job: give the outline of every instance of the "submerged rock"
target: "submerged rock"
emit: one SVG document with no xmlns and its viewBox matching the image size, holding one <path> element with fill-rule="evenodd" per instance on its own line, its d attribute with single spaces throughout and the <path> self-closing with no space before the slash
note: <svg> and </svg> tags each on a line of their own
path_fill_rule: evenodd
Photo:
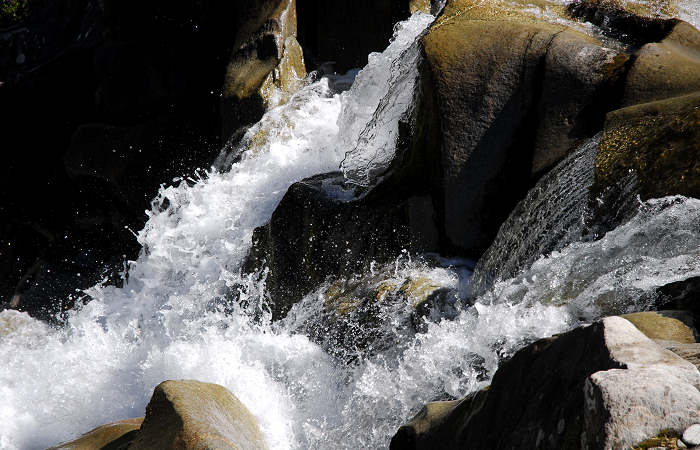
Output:
<svg viewBox="0 0 700 450">
<path fill-rule="evenodd" d="M 411 242 L 429 242 L 430 235 L 436 234 L 424 221 L 426 210 L 430 211 L 430 199 L 422 197 L 401 198 L 397 196 L 370 196 L 354 201 L 345 201 L 347 197 L 354 197 L 351 188 L 343 183 L 342 174 L 332 173 L 311 177 L 291 186 L 274 212 L 268 224 L 255 230 L 252 248 L 246 263 L 247 271 L 265 268 L 269 269 L 265 284 L 274 302 L 272 306 L 273 317 L 282 318 L 293 304 L 331 275 L 346 276 L 369 269 L 372 261 L 383 262 L 393 258 L 406 248 L 411 248 Z"/>
<path fill-rule="evenodd" d="M 146 408 L 146 415 L 141 427 L 129 448 L 133 450 L 145 449 L 186 449 L 190 450 L 219 449 L 268 449 L 267 444 L 256 420 L 248 410 L 230 391 L 220 385 L 187 380 L 166 381 L 157 386 L 149 403 Z"/>
<path fill-rule="evenodd" d="M 700 393 L 696 387 L 700 381 L 700 373 L 695 366 L 661 347 L 645 336 L 628 321 L 619 317 L 609 317 L 586 327 L 579 328 L 559 336 L 541 340 L 519 351 L 498 369 L 489 388 L 475 393 L 460 402 L 427 409 L 398 431 L 391 443 L 391 449 L 490 448 L 536 448 L 569 449 L 622 448 L 631 446 L 665 430 L 680 432 L 700 419 Z"/>
<path fill-rule="evenodd" d="M 426 321 L 438 321 L 456 317 L 462 305 L 458 295 L 458 280 L 450 269 L 434 268 L 421 264 L 409 263 L 406 258 L 402 261 L 370 268 L 369 273 L 329 281 L 307 296 L 291 310 L 285 319 L 286 329 L 302 332 L 333 356 L 346 361 L 352 361 L 359 357 L 363 358 L 380 352 L 386 356 L 388 349 L 398 349 L 410 341 L 415 333 L 425 330 Z M 316 306 L 321 301 L 324 307 L 319 310 Z"/>
<path fill-rule="evenodd" d="M 86 433 L 76 440 L 64 443 L 50 449 L 51 450 L 115 450 L 126 449 L 133 440 L 137 433 L 144 419 L 141 418 L 123 420 L 100 426 Z"/>
</svg>

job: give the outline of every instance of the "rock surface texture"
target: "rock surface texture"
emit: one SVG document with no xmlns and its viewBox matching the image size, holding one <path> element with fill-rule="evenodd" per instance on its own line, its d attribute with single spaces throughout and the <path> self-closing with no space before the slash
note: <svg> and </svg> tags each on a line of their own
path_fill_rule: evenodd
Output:
<svg viewBox="0 0 700 450">
<path fill-rule="evenodd" d="M 138 431 L 144 419 L 142 418 L 124 420 L 100 426 L 86 433 L 78 439 L 64 443 L 50 449 L 51 450 L 94 450 L 98 449 L 111 450 L 125 449 L 132 440 Z"/>
<path fill-rule="evenodd" d="M 559 336 L 539 341 L 518 352 L 499 368 L 489 388 L 475 393 L 459 402 L 429 406 L 410 423 L 400 428 L 390 444 L 392 449 L 484 448 L 601 449 L 630 447 L 667 429 L 680 433 L 700 418 L 700 373 L 694 365 L 656 344 L 628 321 L 620 317 L 609 317 L 586 327 L 579 328 Z"/>
<path fill-rule="evenodd" d="M 244 405 L 224 387 L 214 384 L 185 380 L 163 382 L 155 388 L 153 396 L 146 408 L 146 415 L 142 426 L 129 448 L 134 450 L 145 449 L 186 449 L 191 450 L 218 449 L 243 449 L 260 450 L 267 449 L 267 445 L 255 419 Z"/>
<path fill-rule="evenodd" d="M 512 277 L 539 258 L 576 241 L 595 239 L 628 220 L 638 211 L 639 201 L 670 195 L 700 196 L 700 155 L 698 148 L 700 137 L 698 98 L 700 94 L 699 46 L 700 32 L 687 23 L 676 19 L 662 19 L 638 3 L 586 0 L 569 5 L 568 12 L 573 17 L 600 25 L 603 34 L 624 46 L 629 59 L 621 68 L 625 75 L 609 90 L 610 101 L 603 109 L 608 111 L 599 128 L 603 133 L 592 150 L 588 142 L 580 148 L 577 156 L 563 162 L 541 180 L 522 202 L 515 207 L 478 263 L 474 273 L 473 296 L 481 295 L 497 281 Z M 564 195 L 555 189 L 564 178 L 574 183 Z M 521 238 L 526 229 L 529 235 Z M 518 245 L 523 239 L 527 245 Z"/>
<path fill-rule="evenodd" d="M 73 441 L 58 445 L 53 449 L 76 450 L 92 450 L 96 449 L 111 450 L 139 449 L 148 450 L 158 449 L 199 450 L 227 449 L 234 450 L 266 450 L 268 447 L 256 420 L 245 406 L 229 391 L 223 386 L 191 380 L 172 380 L 163 382 L 157 386 L 147 407 L 145 418 L 123 420 L 98 427 Z"/>
</svg>

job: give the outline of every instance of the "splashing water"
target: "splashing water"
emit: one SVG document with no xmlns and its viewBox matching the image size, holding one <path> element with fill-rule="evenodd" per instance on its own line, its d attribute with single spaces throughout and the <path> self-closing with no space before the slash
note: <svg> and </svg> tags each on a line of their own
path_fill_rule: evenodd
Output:
<svg viewBox="0 0 700 450">
<path fill-rule="evenodd" d="M 125 288 L 97 287 L 88 293 L 94 300 L 70 314 L 67 326 L 57 331 L 10 312 L 2 312 L 4 322 L 27 321 L 22 327 L 29 329 L 18 334 L 10 324 L 0 337 L 0 448 L 37 448 L 49 446 L 105 422 L 123 417 L 140 416 L 155 384 L 170 378 L 194 378 L 226 385 L 256 414 L 272 448 L 302 447 L 304 433 L 295 414 L 323 417 L 324 413 L 298 400 L 313 385 L 295 384 L 288 380 L 324 380 L 332 370 L 323 351 L 302 336 L 272 333 L 264 320 L 250 321 L 248 311 L 239 308 L 224 315 L 214 306 L 230 289 L 241 287 L 241 301 L 261 310 L 261 287 L 253 279 L 240 276 L 240 266 L 249 248 L 253 230 L 266 222 L 290 184 L 311 175 L 338 169 L 346 140 L 355 141 L 389 87 L 387 65 L 393 63 L 432 20 L 432 16 L 418 13 L 397 27 L 395 37 L 383 55 L 375 55 L 357 78 L 378 88 L 357 90 L 351 94 L 333 95 L 325 79 L 304 88 L 286 104 L 272 110 L 244 136 L 239 160 L 227 172 L 213 171 L 161 189 L 144 229 L 137 235 L 143 250 L 138 260 L 132 263 Z M 312 391 L 317 395 L 323 390 L 321 381 Z"/>
<path fill-rule="evenodd" d="M 356 354 L 351 363 L 330 353 L 299 331 L 301 322 L 313 329 L 313 321 L 295 319 L 320 317 L 328 293 L 320 289 L 294 308 L 295 318 L 271 326 L 262 306 L 263 282 L 239 273 L 254 228 L 265 223 L 290 184 L 307 176 L 338 168 L 348 141 L 354 143 L 391 87 L 388 67 L 410 46 L 432 19 L 420 13 L 397 28 L 397 36 L 386 52 L 358 75 L 358 82 L 382 87 L 375 90 L 355 89 L 341 96 L 333 95 L 324 80 L 301 89 L 288 103 L 269 112 L 242 140 L 246 150 L 228 172 L 215 171 L 161 190 L 147 224 L 138 237 L 144 252 L 132 266 L 125 288 L 98 287 L 89 292 L 93 300 L 71 313 L 66 325 L 57 330 L 13 310 L 0 312 L 0 448 L 43 448 L 74 437 L 98 425 L 123 418 L 141 416 L 155 385 L 166 379 L 191 378 L 225 385 L 252 410 L 272 448 L 384 448 L 395 430 L 427 401 L 460 397 L 488 382 L 499 362 L 533 339 L 558 333 L 607 313 L 643 307 L 638 301 L 639 293 L 652 291 L 656 286 L 700 274 L 700 200 L 677 197 L 648 202 L 636 218 L 594 243 L 575 243 L 536 263 L 524 274 L 501 283 L 470 307 L 463 307 L 447 320 L 427 314 L 414 332 L 407 334 L 393 312 L 414 308 L 412 296 L 395 296 L 392 308 L 378 317 L 383 332 L 366 337 L 384 339 L 400 333 L 400 346 L 376 346 L 376 351 Z M 420 277 L 460 297 L 466 282 L 460 268 L 431 266 L 410 260 L 372 282 L 399 285 Z M 216 305 L 232 289 L 239 289 L 241 301 L 224 314 Z"/>
</svg>

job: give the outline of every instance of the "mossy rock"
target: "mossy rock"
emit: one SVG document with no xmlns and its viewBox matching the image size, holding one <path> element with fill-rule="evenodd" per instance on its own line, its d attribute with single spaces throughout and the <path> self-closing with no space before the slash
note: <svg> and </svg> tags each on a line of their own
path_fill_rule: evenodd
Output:
<svg viewBox="0 0 700 450">
<path fill-rule="evenodd" d="M 420 11 L 426 13 L 431 13 L 431 0 L 409 0 L 409 6 L 410 12 L 413 13 Z"/>
<path fill-rule="evenodd" d="M 63 443 L 48 450 L 117 450 L 125 449 L 135 437 L 144 419 L 142 418 L 135 418 L 115 422 L 100 426 L 86 433 L 77 439 L 69 442 Z"/>
<path fill-rule="evenodd" d="M 632 175 L 634 179 L 635 189 L 644 200 L 672 195 L 682 195 L 690 197 L 700 197 L 700 92 L 690 95 L 638 105 L 614 111 L 608 114 L 595 165 L 595 183 L 592 193 L 594 199 L 610 187 Z"/>
<path fill-rule="evenodd" d="M 648 311 L 622 315 L 622 317 L 628 320 L 638 329 L 648 337 L 655 340 L 673 341 L 686 344 L 691 344 L 696 342 L 697 330 L 694 329 L 692 316 L 688 313 L 681 311 Z"/>
<path fill-rule="evenodd" d="M 680 434 L 671 430 L 663 430 L 658 435 L 643 441 L 633 447 L 633 450 L 647 450 L 655 448 L 663 448 L 676 450 L 680 448 L 677 445 Z"/>
</svg>

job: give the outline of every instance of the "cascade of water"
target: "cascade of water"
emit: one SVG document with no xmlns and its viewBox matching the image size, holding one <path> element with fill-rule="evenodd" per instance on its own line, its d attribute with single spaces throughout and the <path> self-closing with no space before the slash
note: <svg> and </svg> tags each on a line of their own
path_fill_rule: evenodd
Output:
<svg viewBox="0 0 700 450">
<path fill-rule="evenodd" d="M 384 54 L 372 56 L 370 65 L 358 75 L 358 88 L 334 97 L 324 79 L 302 89 L 287 104 L 269 112 L 243 139 L 246 150 L 228 172 L 215 171 L 161 190 L 147 224 L 138 237 L 144 252 L 132 266 L 125 288 L 95 287 L 91 302 L 71 313 L 66 327 L 56 330 L 15 311 L 0 312 L 0 448 L 43 448 L 110 421 L 141 415 L 154 386 L 165 379 L 192 378 L 225 385 L 252 410 L 272 448 L 385 448 L 397 427 L 429 400 L 460 397 L 488 382 L 500 360 L 534 339 L 563 331 L 604 314 L 639 307 L 640 294 L 667 282 L 700 275 L 700 200 L 676 197 L 648 202 L 635 219 L 593 243 L 576 243 L 535 262 L 527 272 L 501 283 L 451 320 L 426 320 L 418 333 L 403 337 L 402 346 L 360 354 L 350 364 L 331 355 L 299 331 L 299 322 L 292 320 L 272 326 L 258 314 L 263 283 L 241 276 L 238 269 L 249 247 L 252 230 L 266 221 L 290 184 L 307 176 L 337 168 L 349 143 L 355 144 L 368 123 L 386 130 L 394 124 L 375 113 L 377 107 L 391 118 L 409 101 L 391 83 L 411 83 L 411 75 L 389 80 L 393 63 L 409 75 L 411 70 L 394 61 L 408 49 L 432 18 L 418 14 L 397 28 L 397 36 Z M 388 276 L 395 283 L 421 276 L 448 290 L 462 290 L 459 272 L 449 267 L 434 269 L 415 262 L 405 262 Z M 320 290 L 300 303 L 294 311 L 297 318 L 321 316 L 325 294 Z M 243 305 L 223 313 L 216 303 L 232 286 L 239 286 Z M 401 332 L 391 316 L 396 304 L 381 318 L 386 324 L 383 336 Z M 374 148 L 392 150 L 386 143 Z"/>
<path fill-rule="evenodd" d="M 123 417 L 141 415 L 154 385 L 167 378 L 193 378 L 227 385 L 258 417 L 270 444 L 275 448 L 303 446 L 301 422 L 293 419 L 297 407 L 310 416 L 324 417 L 324 411 L 305 406 L 291 379 L 318 379 L 314 397 L 324 390 L 323 382 L 334 370 L 321 350 L 300 335 L 272 334 L 266 321 L 252 320 L 241 306 L 224 316 L 215 305 L 233 286 L 241 288 L 241 301 L 259 313 L 261 283 L 240 276 L 239 268 L 249 248 L 254 228 L 265 223 L 290 184 L 311 175 L 338 169 L 346 142 L 353 142 L 389 88 L 389 68 L 434 18 L 418 13 L 397 27 L 393 41 L 384 53 L 373 55 L 358 77 L 365 88 L 334 96 L 325 79 L 301 89 L 288 103 L 267 113 L 243 138 L 239 160 L 226 172 L 215 170 L 161 189 L 144 229 L 137 236 L 143 249 L 139 259 L 131 264 L 128 283 L 124 288 L 96 287 L 90 293 L 93 301 L 71 313 L 66 327 L 55 331 L 10 311 L 1 313 L 5 323 L 0 340 L 0 448 L 46 447 L 99 424 Z M 28 323 L 20 332 L 14 332 L 17 319 Z"/>
</svg>

